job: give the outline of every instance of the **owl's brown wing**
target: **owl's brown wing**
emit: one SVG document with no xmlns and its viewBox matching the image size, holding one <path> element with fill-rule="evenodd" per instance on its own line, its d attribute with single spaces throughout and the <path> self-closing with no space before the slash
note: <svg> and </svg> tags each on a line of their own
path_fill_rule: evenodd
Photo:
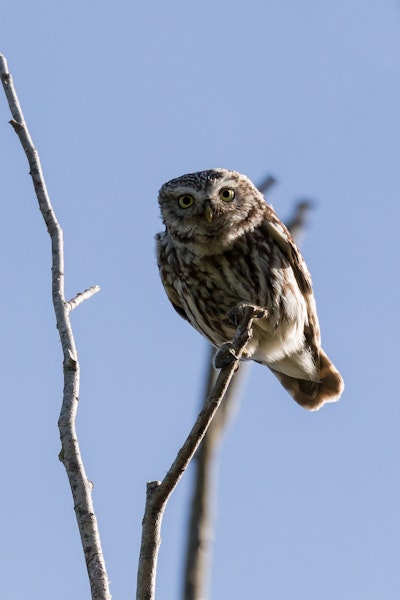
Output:
<svg viewBox="0 0 400 600">
<path fill-rule="evenodd" d="M 278 246 L 291 265 L 298 285 L 306 302 L 308 317 L 308 322 L 304 328 L 304 334 L 306 345 L 310 348 L 319 372 L 319 381 L 309 381 L 301 379 L 297 379 L 271 369 L 282 384 L 297 402 L 302 406 L 310 410 L 318 410 L 324 403 L 338 400 L 344 389 L 343 378 L 321 348 L 320 332 L 311 278 L 306 264 L 291 235 L 284 225 L 280 222 L 272 208 L 265 225 L 268 233 Z"/>
<path fill-rule="evenodd" d="M 320 345 L 320 331 L 312 285 L 311 276 L 303 258 L 290 233 L 270 206 L 267 206 L 268 210 L 267 217 L 264 224 L 268 233 L 277 245 L 291 266 L 300 290 L 306 302 L 308 317 L 308 323 L 305 327 L 304 333 L 306 340 L 310 347 L 316 360 L 318 360 Z"/>
<path fill-rule="evenodd" d="M 291 265 L 298 284 L 299 288 L 303 294 L 312 293 L 312 283 L 310 274 L 302 256 L 294 241 L 293 237 L 285 226 L 278 218 L 272 208 L 268 205 L 268 216 L 265 222 L 265 225 L 270 236 L 276 243 Z"/>
<path fill-rule="evenodd" d="M 174 269 L 174 264 L 175 262 L 172 258 L 173 251 L 170 247 L 167 237 L 165 233 L 160 233 L 156 235 L 156 241 L 157 261 L 161 280 L 168 298 L 176 312 L 183 318 L 188 321 L 185 311 L 180 301 L 178 294 L 173 286 L 172 282 L 177 276 Z"/>
<path fill-rule="evenodd" d="M 178 304 L 171 298 L 176 297 L 176 295 L 173 289 L 170 288 L 164 285 L 165 290 L 170 301 L 173 307 L 180 316 L 189 322 L 189 320 L 186 315 L 184 308 L 179 304 Z"/>
</svg>

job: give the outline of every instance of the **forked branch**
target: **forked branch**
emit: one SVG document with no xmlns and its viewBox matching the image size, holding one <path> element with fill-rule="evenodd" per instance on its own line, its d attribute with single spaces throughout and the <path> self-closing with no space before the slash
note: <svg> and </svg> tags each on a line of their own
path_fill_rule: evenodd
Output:
<svg viewBox="0 0 400 600">
<path fill-rule="evenodd" d="M 0 75 L 12 116 L 11 124 L 18 136 L 27 157 L 39 207 L 51 239 L 52 257 L 52 295 L 55 315 L 63 352 L 64 382 L 63 400 L 59 420 L 59 425 L 62 448 L 60 457 L 66 469 L 72 491 L 75 510 L 91 586 L 92 600 L 110 600 L 109 584 L 102 553 L 98 528 L 91 497 L 91 484 L 87 478 L 81 456 L 75 426 L 75 422 L 79 396 L 79 366 L 76 347 L 70 321 L 70 311 L 99 290 L 98 286 L 93 286 L 67 303 L 64 291 L 64 257 L 63 234 L 51 204 L 46 187 L 38 153 L 33 144 L 30 134 L 26 125 L 5 57 L 0 54 Z"/>
</svg>

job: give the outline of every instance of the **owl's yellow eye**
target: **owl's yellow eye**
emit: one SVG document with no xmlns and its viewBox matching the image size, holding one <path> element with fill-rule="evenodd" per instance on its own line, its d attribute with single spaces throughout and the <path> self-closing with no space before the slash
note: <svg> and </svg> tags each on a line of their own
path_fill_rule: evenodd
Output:
<svg viewBox="0 0 400 600">
<path fill-rule="evenodd" d="M 184 209 L 185 209 L 193 205 L 194 201 L 194 199 L 192 195 L 188 194 L 184 194 L 184 195 L 179 196 L 178 201 L 180 207 Z"/>
<path fill-rule="evenodd" d="M 221 199 L 225 202 L 229 202 L 233 201 L 235 197 L 235 193 L 234 189 L 226 187 L 220 190 L 219 195 Z"/>
</svg>

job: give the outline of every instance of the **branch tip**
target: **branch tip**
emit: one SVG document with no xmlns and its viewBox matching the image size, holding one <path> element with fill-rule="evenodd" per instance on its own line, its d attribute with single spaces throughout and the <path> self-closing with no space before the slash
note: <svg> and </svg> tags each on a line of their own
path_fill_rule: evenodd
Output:
<svg viewBox="0 0 400 600">
<path fill-rule="evenodd" d="M 4 55 L 0 53 L 0 75 L 3 79 L 3 77 L 9 75 L 7 61 Z"/>
<path fill-rule="evenodd" d="M 99 292 L 101 288 L 97 285 L 93 285 L 82 292 L 80 292 L 73 298 L 65 303 L 66 307 L 71 311 L 75 308 L 81 304 L 86 300 L 91 298 L 95 294 Z"/>
<path fill-rule="evenodd" d="M 152 482 L 148 482 L 146 487 L 147 493 L 151 493 L 155 491 L 161 485 L 161 481 L 150 481 Z"/>
</svg>

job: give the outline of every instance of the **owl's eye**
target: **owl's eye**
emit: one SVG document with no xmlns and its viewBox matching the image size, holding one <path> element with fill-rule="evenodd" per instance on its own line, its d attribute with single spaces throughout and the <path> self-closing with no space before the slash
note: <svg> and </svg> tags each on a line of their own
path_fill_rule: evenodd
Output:
<svg viewBox="0 0 400 600">
<path fill-rule="evenodd" d="M 235 193 L 234 189 L 226 187 L 227 188 L 222 188 L 219 193 L 220 198 L 225 202 L 229 202 L 233 201 L 235 197 Z"/>
<path fill-rule="evenodd" d="M 185 209 L 193 205 L 194 201 L 194 197 L 189 194 L 186 194 L 179 196 L 178 201 L 180 207 L 184 209 Z"/>
</svg>

